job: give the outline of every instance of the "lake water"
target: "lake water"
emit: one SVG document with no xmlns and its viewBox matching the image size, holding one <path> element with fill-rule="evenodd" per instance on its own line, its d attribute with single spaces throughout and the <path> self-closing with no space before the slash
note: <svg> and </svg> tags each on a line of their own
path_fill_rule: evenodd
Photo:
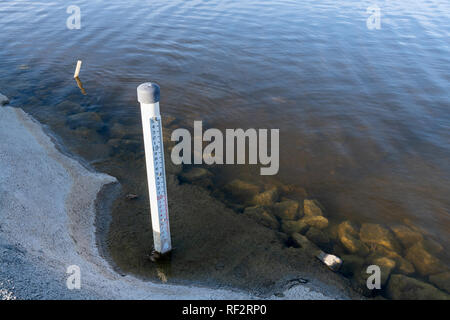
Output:
<svg viewBox="0 0 450 320">
<path fill-rule="evenodd" d="M 141 82 L 156 81 L 162 88 L 161 108 L 163 115 L 173 116 L 187 124 L 203 119 L 205 126 L 220 128 L 280 128 L 280 171 L 276 178 L 280 181 L 305 187 L 310 195 L 320 200 L 333 218 L 387 224 L 410 221 L 445 247 L 450 246 L 450 1 L 364 1 L 336 0 L 212 1 L 133 1 L 82 1 L 0 1 L 0 91 L 57 132 L 65 126 L 57 106 L 70 100 L 85 110 L 99 113 L 106 126 L 94 134 L 87 133 L 85 144 L 61 130 L 65 144 L 76 144 L 76 151 L 93 164 L 107 161 L 112 154 L 106 146 L 108 129 L 118 122 L 139 128 L 140 118 L 135 89 Z M 76 3 L 81 9 L 81 30 L 68 30 L 66 7 Z M 217 168 L 218 175 L 225 178 L 253 175 L 256 170 L 245 166 Z M 375 4 L 381 8 L 381 29 L 369 30 L 366 24 L 368 7 Z M 77 59 L 84 60 L 80 76 L 87 95 L 82 95 L 72 77 Z M 117 171 L 128 191 L 133 191 L 133 184 L 145 182 L 143 175 L 138 182 Z M 117 160 L 126 166 L 127 157 Z"/>
</svg>

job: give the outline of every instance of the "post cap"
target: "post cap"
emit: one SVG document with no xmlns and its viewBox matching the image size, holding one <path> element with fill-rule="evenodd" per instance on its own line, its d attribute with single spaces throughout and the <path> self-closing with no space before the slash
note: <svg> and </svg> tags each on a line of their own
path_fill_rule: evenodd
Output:
<svg viewBox="0 0 450 320">
<path fill-rule="evenodd" d="M 140 103 L 147 104 L 155 103 L 160 101 L 160 87 L 155 83 L 147 82 L 142 84 L 137 87 L 137 94 L 138 100 Z"/>
</svg>

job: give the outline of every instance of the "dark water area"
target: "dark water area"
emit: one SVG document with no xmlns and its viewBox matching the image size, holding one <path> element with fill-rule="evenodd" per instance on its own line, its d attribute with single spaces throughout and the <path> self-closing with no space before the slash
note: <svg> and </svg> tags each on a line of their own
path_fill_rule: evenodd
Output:
<svg viewBox="0 0 450 320">
<path fill-rule="evenodd" d="M 129 217 L 130 204 L 122 200 L 115 204 L 112 226 L 128 230 L 110 241 L 110 246 L 133 239 L 133 243 L 152 244 L 148 239 L 145 169 L 143 159 L 140 114 L 136 99 L 136 88 L 141 82 L 154 81 L 162 87 L 161 108 L 163 116 L 176 117 L 180 126 L 192 126 L 194 120 L 203 120 L 205 128 L 280 128 L 280 171 L 276 177 L 264 178 L 259 176 L 259 166 L 217 166 L 213 168 L 217 188 L 236 178 L 263 184 L 274 180 L 283 185 L 292 184 L 306 189 L 308 198 L 318 199 L 325 208 L 330 221 L 339 222 L 348 219 L 357 223 L 377 223 L 385 226 L 408 225 L 446 248 L 450 245 L 450 36 L 450 3 L 446 1 L 250 1 L 84 1 L 0 1 L 0 92 L 58 133 L 70 149 L 84 158 L 98 169 L 118 177 L 125 192 L 139 193 L 139 218 Z M 81 8 L 81 30 L 68 30 L 66 8 L 73 3 Z M 369 30 L 365 22 L 370 15 L 365 9 L 376 3 L 381 8 L 381 30 Z M 80 77 L 87 94 L 83 95 L 72 77 L 77 59 L 83 61 Z M 136 259 L 134 267 L 127 270 L 148 277 L 147 265 Z M 130 244 L 124 257 L 129 260 L 141 250 Z M 446 266 L 450 266 L 450 259 L 444 250 L 438 254 Z M 73 116 L 84 112 L 93 112 L 81 120 Z M 125 269 L 126 262 L 116 253 L 116 260 Z"/>
</svg>

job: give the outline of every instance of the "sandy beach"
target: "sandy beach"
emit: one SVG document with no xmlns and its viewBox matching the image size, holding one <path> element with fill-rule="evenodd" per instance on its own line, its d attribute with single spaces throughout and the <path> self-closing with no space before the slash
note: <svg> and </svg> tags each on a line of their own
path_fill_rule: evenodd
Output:
<svg viewBox="0 0 450 320">
<path fill-rule="evenodd" d="M 115 177 L 93 171 L 79 159 L 75 159 L 61 152 L 62 148 L 44 127 L 19 108 L 4 106 L 0 108 L 0 181 L 0 293 L 2 299 L 221 299 L 250 299 L 258 297 L 242 290 L 211 288 L 191 284 L 177 285 L 154 283 L 116 272 L 100 253 L 97 236 L 101 228 L 107 227 L 99 217 L 106 217 L 107 212 L 95 212 L 109 209 L 106 204 L 108 196 L 97 196 L 112 186 L 120 187 Z M 323 279 L 329 278 L 331 283 L 341 285 L 335 288 L 318 279 L 310 279 L 308 285 L 298 284 L 284 288 L 283 299 L 344 299 L 349 297 L 344 290 L 345 286 L 333 273 L 322 270 Z M 78 265 L 81 271 L 81 290 L 69 290 L 66 286 L 66 268 L 71 265 Z M 269 295 L 265 298 L 278 299 L 276 295 Z"/>
</svg>

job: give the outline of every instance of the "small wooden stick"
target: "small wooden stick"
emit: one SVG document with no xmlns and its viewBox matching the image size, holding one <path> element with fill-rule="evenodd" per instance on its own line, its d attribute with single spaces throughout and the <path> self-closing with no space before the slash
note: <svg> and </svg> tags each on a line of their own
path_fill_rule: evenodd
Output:
<svg viewBox="0 0 450 320">
<path fill-rule="evenodd" d="M 79 77 L 75 77 L 75 79 L 77 83 L 77 84 L 81 91 L 83 95 L 86 95 L 85 89 L 83 88 L 81 80 L 80 81 Z"/>
<path fill-rule="evenodd" d="M 82 63 L 82 61 L 80 60 L 78 60 L 77 63 L 74 75 L 74 78 L 77 78 L 79 75 Z"/>
</svg>

